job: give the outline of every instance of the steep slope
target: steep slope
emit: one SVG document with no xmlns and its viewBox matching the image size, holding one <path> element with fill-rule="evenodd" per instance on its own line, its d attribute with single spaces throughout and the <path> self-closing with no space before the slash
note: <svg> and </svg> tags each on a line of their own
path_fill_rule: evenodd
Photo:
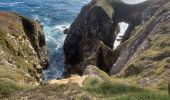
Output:
<svg viewBox="0 0 170 100">
<path fill-rule="evenodd" d="M 48 63 L 47 48 L 45 40 L 45 38 L 42 27 L 39 22 L 27 18 L 11 12 L 0 12 L 0 97 L 4 95 L 8 95 L 8 92 L 12 92 L 14 90 L 20 89 L 19 85 L 24 84 L 38 84 L 42 82 L 43 76 L 42 74 L 43 68 L 47 67 Z"/>
<path fill-rule="evenodd" d="M 122 45 L 118 48 L 121 50 L 119 58 L 117 60 L 112 67 L 112 68 L 109 74 L 114 75 L 118 73 L 120 74 L 117 76 L 128 78 L 126 77 L 131 77 L 135 83 L 140 84 L 143 86 L 147 86 L 156 88 L 161 89 L 167 89 L 167 83 L 170 79 L 169 60 L 169 42 L 170 36 L 169 38 L 170 28 L 170 19 L 169 21 L 170 12 L 169 14 L 170 8 L 170 2 L 167 0 L 158 0 L 153 2 L 148 6 L 143 13 L 143 23 L 134 29 L 131 33 L 129 40 L 121 44 Z"/>
</svg>

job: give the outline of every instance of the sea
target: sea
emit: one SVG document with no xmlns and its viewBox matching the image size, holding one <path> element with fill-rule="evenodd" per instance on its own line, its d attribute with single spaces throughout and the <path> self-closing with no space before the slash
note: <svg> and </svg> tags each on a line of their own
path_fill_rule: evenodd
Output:
<svg viewBox="0 0 170 100">
<path fill-rule="evenodd" d="M 44 73 L 45 81 L 53 79 L 56 79 L 61 76 L 63 71 L 64 61 L 63 45 L 66 35 L 62 33 L 64 29 L 69 27 L 71 23 L 75 20 L 76 16 L 78 15 L 80 11 L 82 6 L 90 2 L 92 0 L 0 0 L 0 11 L 11 11 L 16 12 L 23 15 L 40 21 L 43 26 L 44 31 L 45 33 L 46 39 L 48 46 L 49 56 L 49 60 L 50 64 L 47 70 L 44 71 Z M 124 23 L 120 23 L 121 29 L 120 35 L 123 35 L 124 31 L 127 29 L 128 25 L 129 24 Z M 132 3 L 130 4 L 137 3 L 144 1 L 145 0 L 123 0 L 127 3 Z M 114 46 L 118 46 L 120 42 L 116 42 Z"/>
</svg>

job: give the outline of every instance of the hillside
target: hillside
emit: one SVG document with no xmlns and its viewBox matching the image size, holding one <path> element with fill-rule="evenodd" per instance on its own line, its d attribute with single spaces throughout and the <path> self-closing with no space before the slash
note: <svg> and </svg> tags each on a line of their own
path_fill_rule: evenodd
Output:
<svg viewBox="0 0 170 100">
<path fill-rule="evenodd" d="M 61 79 L 57 80 L 49 80 L 46 84 L 38 85 L 34 83 L 41 83 L 43 78 L 42 71 L 48 65 L 47 54 L 47 49 L 43 32 L 42 27 L 38 22 L 19 15 L 15 13 L 5 12 L 1 12 L 0 15 L 1 24 L 0 29 L 1 34 L 0 39 L 0 49 L 1 61 L 7 61 L 7 62 L 0 64 L 0 68 L 2 68 L 0 75 L 0 98 L 7 100 L 84 100 L 169 100 L 168 91 L 170 96 L 170 82 L 168 86 L 170 79 L 170 56 L 169 54 L 170 50 L 169 45 L 170 47 L 170 0 L 149 0 L 145 2 L 137 4 L 127 4 L 119 0 L 92 0 L 91 2 L 83 7 L 75 20 L 68 29 L 63 32 L 68 35 L 67 36 L 64 43 L 64 51 L 65 57 L 64 68 L 65 70 Z M 121 44 L 115 49 L 113 49 L 116 38 L 120 30 L 119 25 L 120 22 L 125 22 L 129 24 L 129 26 L 121 40 Z M 29 75 L 29 82 L 27 77 L 23 75 Z M 12 62 L 8 60 L 12 57 Z"/>
</svg>

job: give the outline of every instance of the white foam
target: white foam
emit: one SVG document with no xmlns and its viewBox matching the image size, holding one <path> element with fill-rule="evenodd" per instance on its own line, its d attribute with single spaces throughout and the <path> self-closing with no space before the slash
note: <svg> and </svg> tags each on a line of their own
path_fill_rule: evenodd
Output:
<svg viewBox="0 0 170 100">
<path fill-rule="evenodd" d="M 123 0 L 125 3 L 134 4 L 140 3 L 145 1 L 147 0 Z"/>
<path fill-rule="evenodd" d="M 64 24 L 56 25 L 54 28 L 54 30 L 59 32 L 63 32 L 65 29 L 70 27 L 70 24 L 66 24 L 68 23 Z"/>
<path fill-rule="evenodd" d="M 40 19 L 39 15 L 32 15 L 33 19 L 37 20 L 41 20 Z"/>
<path fill-rule="evenodd" d="M 5 6 L 15 6 L 19 4 L 23 4 L 25 2 L 16 2 L 8 3 L 0 2 L 0 5 Z"/>
<path fill-rule="evenodd" d="M 122 39 L 120 37 L 124 35 L 125 32 L 128 27 L 128 24 L 123 22 L 121 23 L 119 23 L 120 29 L 120 31 L 118 35 L 114 44 L 114 49 L 115 49 L 120 45 L 121 41 L 117 41 L 117 39 Z"/>
<path fill-rule="evenodd" d="M 49 42 L 51 42 L 55 44 L 56 46 L 55 50 L 57 50 L 62 47 L 66 36 L 63 32 L 65 29 L 70 27 L 70 24 L 66 23 L 67 24 L 62 24 L 56 25 L 52 27 L 48 26 L 44 26 L 44 28 L 46 35 L 46 40 Z"/>
</svg>

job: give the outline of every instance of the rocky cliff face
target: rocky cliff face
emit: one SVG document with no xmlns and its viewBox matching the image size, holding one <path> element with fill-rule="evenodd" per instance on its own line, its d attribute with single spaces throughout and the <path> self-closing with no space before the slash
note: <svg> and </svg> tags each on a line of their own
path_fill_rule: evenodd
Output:
<svg viewBox="0 0 170 100">
<path fill-rule="evenodd" d="M 0 74 L 0 81 L 11 81 L 23 83 L 30 83 L 41 82 L 43 77 L 42 74 L 43 68 L 46 68 L 48 64 L 47 47 L 45 40 L 45 38 L 42 27 L 39 22 L 33 20 L 19 15 L 15 13 L 9 12 L 0 12 Z"/>
<path fill-rule="evenodd" d="M 89 4 L 83 7 L 80 13 L 74 22 L 71 26 L 70 29 L 65 30 L 65 33 L 67 33 L 67 36 L 64 44 L 65 60 L 65 71 L 64 76 L 77 73 L 80 75 L 83 73 L 84 68 L 88 65 L 96 65 L 102 70 L 108 73 L 109 73 L 111 67 L 119 56 L 119 50 L 112 51 L 113 47 L 114 43 L 119 31 L 119 27 L 118 23 L 122 21 L 128 22 L 130 24 L 128 29 L 125 34 L 122 42 L 128 39 L 133 28 L 141 23 L 141 16 L 144 9 L 146 7 L 149 5 L 149 2 L 145 2 L 140 4 L 134 5 L 125 4 L 125 3 L 119 1 L 109 0 L 92 0 Z M 128 13 L 126 12 L 128 9 Z"/>
<path fill-rule="evenodd" d="M 91 3 L 83 7 L 80 13 L 74 22 L 71 26 L 69 30 L 68 32 L 67 30 L 67 36 L 64 44 L 65 62 L 65 76 L 72 74 L 78 73 L 80 75 L 82 74 L 85 67 L 90 64 L 96 65 L 96 64 L 98 57 L 95 56 L 103 56 L 102 54 L 103 52 L 98 50 L 101 48 L 102 49 L 101 45 L 103 44 L 99 41 L 102 41 L 107 47 L 107 49 L 111 49 L 113 48 L 113 44 L 115 40 L 117 32 L 113 32 L 115 31 L 117 26 L 104 10 L 100 6 L 96 6 L 96 4 L 95 2 L 91 2 Z M 97 55 L 96 53 L 98 52 L 102 55 Z M 102 61 L 97 61 L 100 62 L 98 63 L 103 62 L 103 60 L 99 58 Z M 108 68 L 104 69 L 104 70 L 108 71 Z"/>
<path fill-rule="evenodd" d="M 149 86 L 158 87 L 164 89 L 168 86 L 166 84 L 169 79 L 170 72 L 169 67 L 169 32 L 170 27 L 169 22 L 170 10 L 169 5 L 170 5 L 168 0 L 158 0 L 154 1 L 150 0 L 139 4 L 132 5 L 123 3 L 119 1 L 113 0 L 103 0 L 105 1 L 98 0 L 94 0 L 84 7 L 77 18 L 71 26 L 69 30 L 67 30 L 68 35 L 65 41 L 64 47 L 65 57 L 65 75 L 76 74 L 82 74 L 84 69 L 88 65 L 96 65 L 102 70 L 106 72 L 111 75 L 115 75 L 119 77 L 124 77 L 126 78 L 130 76 L 134 77 L 133 81 L 142 85 Z M 129 23 L 129 26 L 122 39 L 122 43 L 117 49 L 113 50 L 113 44 L 117 35 L 116 28 L 118 26 L 117 24 L 122 21 Z"/>
<path fill-rule="evenodd" d="M 126 42 L 122 43 L 119 47 L 120 51 L 120 55 L 112 67 L 109 74 L 113 75 L 118 74 L 119 77 L 124 77 L 126 78 L 130 76 L 133 77 L 135 82 L 145 86 L 153 87 L 161 89 L 165 89 L 167 87 L 167 83 L 170 78 L 169 76 L 170 72 L 169 67 L 169 42 L 168 42 L 170 38 L 169 35 L 170 23 L 169 19 L 170 13 L 169 14 L 170 9 L 169 4 L 170 6 L 170 2 L 167 0 L 159 0 L 152 2 L 144 11 L 142 16 L 144 18 L 142 19 L 143 23 L 133 29 L 133 30 L 130 37 Z"/>
</svg>

